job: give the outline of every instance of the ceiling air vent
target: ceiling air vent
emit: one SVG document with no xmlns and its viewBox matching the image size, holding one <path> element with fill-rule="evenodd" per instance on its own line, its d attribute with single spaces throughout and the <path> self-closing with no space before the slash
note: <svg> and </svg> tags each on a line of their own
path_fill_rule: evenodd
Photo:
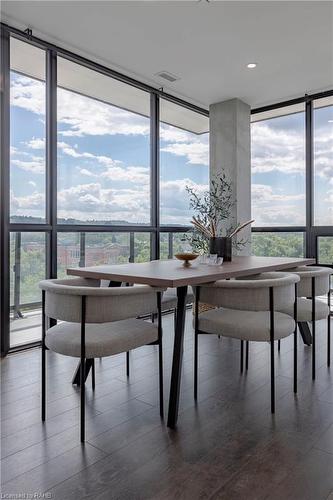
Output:
<svg viewBox="0 0 333 500">
<path fill-rule="evenodd" d="M 158 77 L 168 81 L 169 82 L 174 82 L 180 79 L 180 78 L 166 71 L 162 71 L 156 74 Z"/>
</svg>

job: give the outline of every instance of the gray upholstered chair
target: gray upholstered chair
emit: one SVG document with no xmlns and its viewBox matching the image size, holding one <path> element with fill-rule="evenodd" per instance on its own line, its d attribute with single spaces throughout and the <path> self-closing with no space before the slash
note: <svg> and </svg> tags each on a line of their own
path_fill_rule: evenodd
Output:
<svg viewBox="0 0 333 500">
<path fill-rule="evenodd" d="M 163 418 L 163 376 L 162 353 L 161 300 L 162 290 L 144 285 L 134 287 L 102 288 L 98 280 L 76 278 L 72 279 L 58 279 L 41 281 L 39 286 L 42 290 L 42 421 L 46 418 L 46 348 L 61 354 L 80 358 L 81 421 L 80 426 L 81 442 L 85 440 L 85 366 L 86 360 L 118 354 L 149 344 L 157 344 L 159 348 L 159 377 L 160 399 L 160 414 Z M 156 325 L 135 317 L 149 312 L 157 305 L 158 321 Z M 46 318 L 51 318 L 62 321 L 47 330 L 46 325 Z"/>
<path fill-rule="evenodd" d="M 312 378 L 315 379 L 316 367 L 316 321 L 320 320 L 327 319 L 327 365 L 330 366 L 330 360 L 331 356 L 330 349 L 331 340 L 330 329 L 330 277 L 333 273 L 331 268 L 315 266 L 302 266 L 289 270 L 294 273 L 301 279 L 297 288 L 298 301 L 297 299 L 297 321 L 301 331 L 305 336 L 307 333 L 308 323 L 312 322 Z M 287 314 L 292 314 L 292 304 L 288 304 L 278 310 Z M 315 297 L 327 295 L 327 304 Z"/>
<path fill-rule="evenodd" d="M 202 285 L 195 289 L 196 302 L 194 323 L 195 329 L 194 370 L 194 395 L 197 399 L 198 381 L 198 334 L 215 334 L 240 339 L 243 350 L 243 341 L 270 342 L 271 380 L 271 412 L 275 412 L 275 392 L 274 341 L 286 337 L 294 333 L 294 391 L 297 392 L 297 346 L 296 323 L 289 315 L 276 311 L 292 303 L 295 309 L 294 313 L 296 318 L 297 309 L 296 294 L 296 285 L 299 280 L 297 275 L 279 272 L 275 273 L 263 273 L 252 278 L 237 280 L 221 280 L 211 284 Z M 217 306 L 214 308 L 198 315 L 198 307 L 199 301 Z"/>
</svg>

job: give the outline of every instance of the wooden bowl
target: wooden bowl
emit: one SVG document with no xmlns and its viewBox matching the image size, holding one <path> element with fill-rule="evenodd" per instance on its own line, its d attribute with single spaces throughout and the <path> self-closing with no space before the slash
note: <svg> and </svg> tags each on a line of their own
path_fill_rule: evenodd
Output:
<svg viewBox="0 0 333 500">
<path fill-rule="evenodd" d="M 175 257 L 179 260 L 183 261 L 185 263 L 183 264 L 186 268 L 187 267 L 191 265 L 190 262 L 191 261 L 195 260 L 199 255 L 194 253 L 184 253 L 186 252 L 182 253 L 175 254 Z"/>
</svg>

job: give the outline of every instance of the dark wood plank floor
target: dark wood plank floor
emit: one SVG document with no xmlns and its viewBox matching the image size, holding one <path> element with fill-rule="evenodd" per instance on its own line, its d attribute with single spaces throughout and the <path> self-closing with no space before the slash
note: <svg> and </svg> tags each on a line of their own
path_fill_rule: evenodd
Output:
<svg viewBox="0 0 333 500">
<path fill-rule="evenodd" d="M 1 430 L 2 476 L 2 495 L 37 494 L 47 493 L 46 498 L 63 499 L 120 499 L 220 499 L 333 500 L 333 374 L 326 366 L 326 323 L 318 323 L 317 380 L 311 381 L 311 349 L 299 342 L 299 393 L 295 398 L 292 391 L 292 339 L 283 340 L 276 364 L 277 405 L 275 417 L 270 414 L 269 347 L 265 344 L 251 344 L 249 372 L 241 376 L 239 372 L 239 342 L 210 336 L 200 336 L 199 400 L 197 406 L 193 400 L 193 335 L 190 312 L 188 312 L 179 423 L 177 431 L 169 430 L 159 418 L 157 379 L 157 347 L 145 347 L 131 353 L 131 377 L 126 379 L 124 355 L 96 361 L 96 391 L 92 392 L 89 379 L 87 385 L 87 441 L 83 447 L 79 441 L 79 392 L 71 384 L 71 377 L 77 361 L 48 352 L 48 418 L 44 426 L 40 420 L 40 353 L 38 349 L 10 356 L 2 361 Z M 172 316 L 165 316 L 164 320 L 165 384 L 165 399 L 167 404 L 172 346 Z"/>
</svg>

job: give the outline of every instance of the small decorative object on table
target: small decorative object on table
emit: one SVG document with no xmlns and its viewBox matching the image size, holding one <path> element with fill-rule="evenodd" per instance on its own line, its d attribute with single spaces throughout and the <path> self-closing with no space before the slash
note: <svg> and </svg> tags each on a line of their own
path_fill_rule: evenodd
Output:
<svg viewBox="0 0 333 500">
<path fill-rule="evenodd" d="M 231 181 L 229 181 L 223 172 L 220 177 L 211 181 L 210 185 L 210 189 L 202 193 L 198 193 L 191 187 L 187 186 L 186 188 L 190 198 L 190 206 L 194 210 L 195 214 L 192 218 L 193 229 L 187 237 L 191 244 L 194 251 L 201 253 L 217 254 L 218 257 L 223 257 L 224 261 L 232 261 L 232 247 L 241 248 L 246 244 L 247 240 L 232 240 L 239 232 L 255 220 L 251 220 L 241 223 L 232 224 L 232 210 L 236 202 L 233 195 Z"/>
<path fill-rule="evenodd" d="M 184 267 L 188 267 L 191 265 L 191 261 L 195 260 L 198 256 L 198 254 L 185 252 L 183 253 L 179 253 L 175 254 L 175 257 L 179 260 L 183 261 L 184 262 L 183 265 Z"/>
</svg>

